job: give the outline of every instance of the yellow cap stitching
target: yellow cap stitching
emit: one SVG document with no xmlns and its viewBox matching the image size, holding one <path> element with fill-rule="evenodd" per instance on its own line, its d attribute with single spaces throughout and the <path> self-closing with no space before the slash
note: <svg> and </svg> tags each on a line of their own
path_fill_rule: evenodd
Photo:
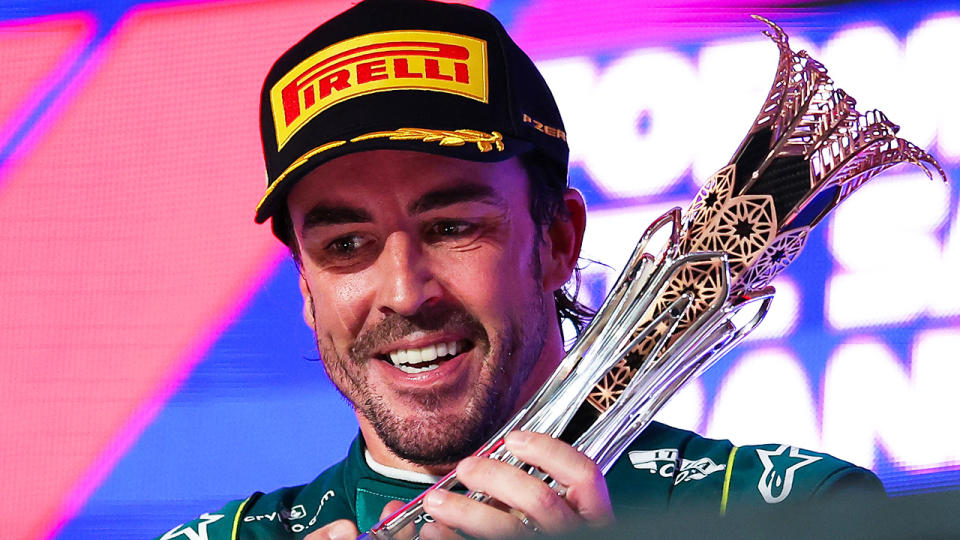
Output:
<svg viewBox="0 0 960 540">
<path fill-rule="evenodd" d="M 402 128 L 392 131 L 381 131 L 364 134 L 353 138 L 349 142 L 358 142 L 378 138 L 387 138 L 391 140 L 416 140 L 424 142 L 436 142 L 442 146 L 461 146 L 467 143 L 475 143 L 480 152 L 487 152 L 492 150 L 503 151 L 505 147 L 502 134 L 496 131 L 489 133 L 466 129 L 460 129 L 452 131 L 421 128 Z M 330 149 L 343 145 L 348 142 L 340 140 L 326 143 L 305 153 L 279 175 L 276 181 L 268 187 L 264 195 L 257 206 L 258 213 L 266 200 L 278 185 L 292 172 L 303 165 L 312 157 Z"/>
<path fill-rule="evenodd" d="M 266 192 L 257 206 L 257 213 L 266 200 L 273 191 L 291 172 L 306 163 L 310 158 L 327 150 L 346 144 L 347 141 L 332 141 L 311 150 L 306 153 L 299 158 L 278 176 L 277 180 L 267 188 Z"/>
</svg>

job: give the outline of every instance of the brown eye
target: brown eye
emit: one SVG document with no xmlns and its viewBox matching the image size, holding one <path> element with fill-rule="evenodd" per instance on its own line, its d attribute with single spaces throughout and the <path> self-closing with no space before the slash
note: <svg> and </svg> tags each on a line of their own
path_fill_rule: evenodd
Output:
<svg viewBox="0 0 960 540">
<path fill-rule="evenodd" d="M 330 242 L 327 247 L 327 251 L 338 256 L 349 256 L 362 248 L 369 241 L 358 235 L 350 235 L 348 236 L 340 237 Z"/>
<path fill-rule="evenodd" d="M 477 226 L 473 223 L 462 221 L 441 221 L 432 225 L 428 233 L 428 235 L 437 240 L 450 239 L 454 239 L 472 235 L 476 232 Z"/>
</svg>

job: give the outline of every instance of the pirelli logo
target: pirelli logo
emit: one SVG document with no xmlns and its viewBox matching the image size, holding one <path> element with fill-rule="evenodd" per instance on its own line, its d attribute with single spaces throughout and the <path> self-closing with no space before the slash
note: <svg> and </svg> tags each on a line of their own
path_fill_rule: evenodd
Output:
<svg viewBox="0 0 960 540">
<path fill-rule="evenodd" d="M 269 91 L 279 150 L 299 130 L 319 113 L 338 103 L 366 94 L 396 90 L 425 90 L 455 94 L 488 103 L 487 56 L 485 41 L 472 37 L 436 31 L 390 31 L 363 35 L 336 43 L 309 57 L 281 78 Z"/>
</svg>

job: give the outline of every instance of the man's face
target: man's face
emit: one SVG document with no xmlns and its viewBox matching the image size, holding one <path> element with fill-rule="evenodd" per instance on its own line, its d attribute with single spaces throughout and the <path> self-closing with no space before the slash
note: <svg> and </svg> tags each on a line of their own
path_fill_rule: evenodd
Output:
<svg viewBox="0 0 960 540">
<path fill-rule="evenodd" d="M 529 377 L 541 356 L 548 323 L 555 325 L 551 291 L 544 286 L 540 268 L 542 245 L 529 211 L 528 179 L 518 159 L 497 163 L 478 163 L 414 152 L 383 150 L 349 154 L 321 165 L 296 185 L 287 200 L 300 250 L 304 289 L 324 366 L 332 381 L 374 428 L 379 438 L 399 457 L 425 465 L 452 463 L 477 449 L 514 411 L 519 394 L 526 396 L 542 381 Z"/>
</svg>

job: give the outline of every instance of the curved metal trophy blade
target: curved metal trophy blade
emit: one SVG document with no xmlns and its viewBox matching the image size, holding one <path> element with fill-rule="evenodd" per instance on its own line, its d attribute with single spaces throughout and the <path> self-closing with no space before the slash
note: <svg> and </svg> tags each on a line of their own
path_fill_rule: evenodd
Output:
<svg viewBox="0 0 960 540">
<path fill-rule="evenodd" d="M 475 454 L 512 464 L 545 481 L 560 492 L 564 489 L 538 470 L 518 460 L 503 448 L 503 436 L 516 429 L 548 433 L 575 446 L 606 472 L 676 391 L 741 341 L 766 315 L 775 290 L 768 284 L 800 254 L 811 229 L 866 181 L 896 164 L 907 161 L 921 167 L 931 179 L 935 170 L 945 181 L 945 174 L 932 155 L 895 135 L 899 128 L 878 111 L 857 112 L 855 99 L 834 87 L 825 67 L 802 51 L 791 50 L 786 33 L 770 21 L 754 16 L 771 27 L 765 34 L 781 49 L 775 80 L 758 116 L 729 163 L 703 187 L 685 213 L 676 207 L 654 222 L 642 236 L 628 262 L 591 324 L 538 393 Z M 382 539 L 417 539 L 416 523 L 424 519 L 422 495 L 374 527 L 364 537 Z M 665 247 L 655 256 L 647 251 L 652 238 L 665 229 L 670 233 Z M 453 471 L 429 490 L 461 487 Z M 470 492 L 469 497 L 488 502 L 487 494 Z"/>
</svg>

